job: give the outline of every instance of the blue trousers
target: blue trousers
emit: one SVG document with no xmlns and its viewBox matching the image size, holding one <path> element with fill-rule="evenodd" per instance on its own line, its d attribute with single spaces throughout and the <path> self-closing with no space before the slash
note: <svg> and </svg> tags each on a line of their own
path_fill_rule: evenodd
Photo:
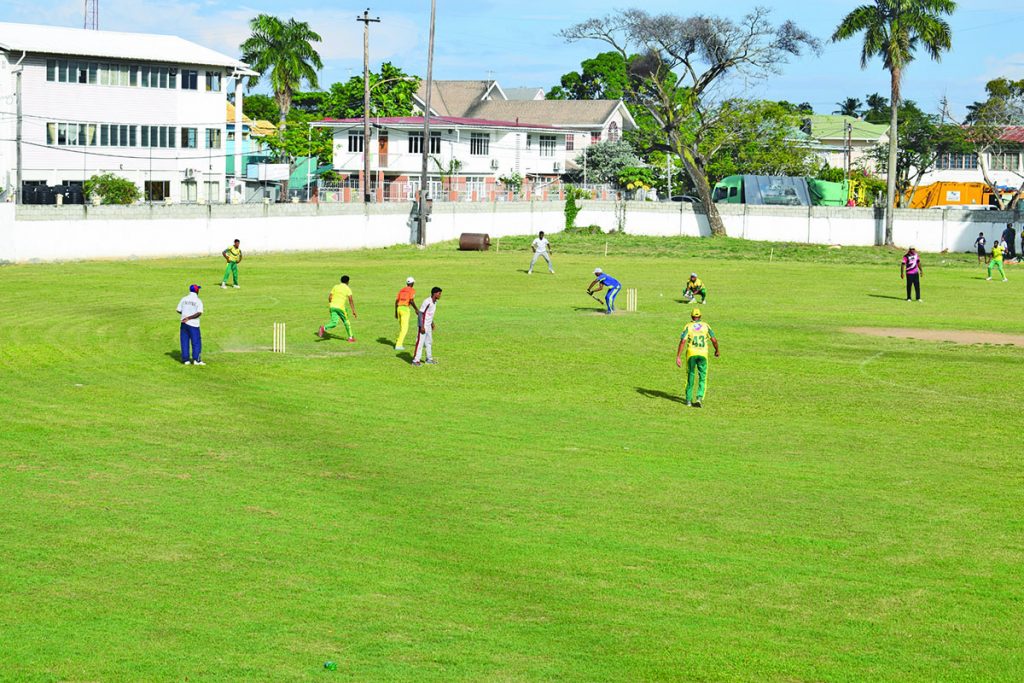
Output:
<svg viewBox="0 0 1024 683">
<path fill-rule="evenodd" d="M 621 285 L 619 285 L 608 289 L 605 298 L 608 314 L 615 310 L 615 300 L 618 294 L 621 289 Z"/>
<path fill-rule="evenodd" d="M 182 362 L 189 361 L 189 345 L 191 344 L 192 355 L 191 360 L 198 361 L 201 359 L 201 351 L 202 345 L 200 328 L 181 323 L 180 328 L 180 336 L 181 354 Z"/>
</svg>

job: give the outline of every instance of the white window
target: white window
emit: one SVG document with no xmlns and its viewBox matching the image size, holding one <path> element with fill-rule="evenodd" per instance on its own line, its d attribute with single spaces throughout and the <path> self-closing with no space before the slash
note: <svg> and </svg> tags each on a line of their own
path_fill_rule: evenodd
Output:
<svg viewBox="0 0 1024 683">
<path fill-rule="evenodd" d="M 412 131 L 408 133 L 408 152 L 411 154 L 422 154 L 422 149 L 423 133 Z M 431 141 L 429 154 L 441 154 L 441 133 L 431 131 Z"/>
<path fill-rule="evenodd" d="M 170 196 L 170 181 L 144 181 L 144 196 L 147 201 L 163 201 Z"/>
<path fill-rule="evenodd" d="M 205 132 L 205 141 L 207 149 L 221 149 L 222 130 L 218 128 L 207 128 Z"/>
<path fill-rule="evenodd" d="M 466 176 L 466 189 L 468 193 L 476 193 L 478 198 L 483 197 L 486 190 L 486 179 L 482 176 Z"/>
<path fill-rule="evenodd" d="M 610 123 L 608 131 L 608 140 L 611 142 L 618 142 L 620 137 L 619 134 L 619 128 L 617 123 L 613 121 Z"/>
<path fill-rule="evenodd" d="M 479 133 L 475 132 L 471 133 L 470 148 L 470 154 L 474 156 L 485 156 L 489 154 L 490 133 Z"/>
<path fill-rule="evenodd" d="M 574 144 L 575 134 L 570 133 L 566 135 L 566 151 L 574 151 Z"/>
<path fill-rule="evenodd" d="M 205 187 L 205 196 L 208 203 L 221 202 L 220 187 L 220 183 L 217 181 L 208 181 L 204 183 Z"/>
<path fill-rule="evenodd" d="M 977 168 L 977 154 L 944 153 L 940 154 L 936 162 L 936 168 L 943 170 L 950 170 L 973 169 Z"/>
<path fill-rule="evenodd" d="M 181 201 L 184 203 L 195 203 L 197 199 L 197 183 L 193 180 L 186 180 L 181 183 L 180 192 Z"/>
<path fill-rule="evenodd" d="M 190 70 L 186 69 L 181 71 L 181 89 L 192 90 L 198 90 L 198 76 L 199 72 L 196 70 Z"/>
<path fill-rule="evenodd" d="M 540 156 L 545 157 L 551 157 L 555 155 L 557 144 L 557 137 L 553 135 L 541 135 L 539 138 L 539 146 Z"/>
<path fill-rule="evenodd" d="M 206 92 L 220 92 L 222 88 L 221 79 L 222 81 L 222 74 L 218 72 L 206 72 L 205 86 Z"/>
<path fill-rule="evenodd" d="M 990 166 L 992 170 L 1013 171 L 1017 171 L 1019 167 L 1020 152 L 1016 151 L 1002 150 L 998 150 L 991 153 L 990 160 Z"/>
<path fill-rule="evenodd" d="M 186 149 L 192 149 L 196 148 L 198 144 L 197 135 L 197 129 L 192 127 L 183 127 L 180 129 L 181 133 L 181 148 Z"/>
<path fill-rule="evenodd" d="M 362 132 L 349 131 L 348 136 L 348 151 L 351 153 L 361 153 L 364 149 L 364 141 Z"/>
</svg>

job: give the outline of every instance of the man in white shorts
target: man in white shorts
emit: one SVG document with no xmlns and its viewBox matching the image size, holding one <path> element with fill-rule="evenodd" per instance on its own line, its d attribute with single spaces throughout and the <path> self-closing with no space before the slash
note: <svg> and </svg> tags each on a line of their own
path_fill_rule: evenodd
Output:
<svg viewBox="0 0 1024 683">
<path fill-rule="evenodd" d="M 434 364 L 438 362 L 432 358 L 432 336 L 434 328 L 434 318 L 436 310 L 436 305 L 442 294 L 442 289 L 434 286 L 431 291 L 431 296 L 423 300 L 418 313 L 418 333 L 412 366 L 422 366 L 421 360 L 424 350 L 426 351 L 426 364 Z"/>
<path fill-rule="evenodd" d="M 528 272 L 528 274 L 532 274 L 533 268 L 538 258 L 542 256 L 547 263 L 550 273 L 554 274 L 552 263 L 550 256 L 550 242 L 545 238 L 545 234 L 542 230 L 536 239 L 532 242 L 531 247 L 533 251 L 533 255 Z"/>
</svg>

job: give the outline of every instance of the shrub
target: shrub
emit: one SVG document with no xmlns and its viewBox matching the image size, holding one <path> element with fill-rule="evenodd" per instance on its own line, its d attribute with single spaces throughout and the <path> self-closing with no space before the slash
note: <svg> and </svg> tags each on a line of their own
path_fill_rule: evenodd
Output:
<svg viewBox="0 0 1024 683">
<path fill-rule="evenodd" d="M 564 233 L 571 235 L 596 235 L 603 234 L 603 230 L 600 226 L 592 224 L 588 226 L 580 226 L 566 227 Z"/>
<path fill-rule="evenodd" d="M 141 197 L 141 190 L 131 181 L 111 173 L 91 176 L 84 184 L 84 193 L 86 197 L 99 196 L 102 204 L 128 205 L 137 202 Z"/>
</svg>

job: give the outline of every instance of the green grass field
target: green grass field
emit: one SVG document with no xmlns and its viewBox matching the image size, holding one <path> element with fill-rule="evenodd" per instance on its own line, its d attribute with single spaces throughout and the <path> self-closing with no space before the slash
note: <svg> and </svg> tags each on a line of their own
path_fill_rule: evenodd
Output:
<svg viewBox="0 0 1024 683">
<path fill-rule="evenodd" d="M 554 239 L 556 274 L 525 276 L 527 238 L 503 240 L 501 253 L 459 253 L 450 245 L 357 252 L 251 256 L 241 264 L 242 290 L 221 291 L 219 258 L 0 267 L 0 415 L 0 679 L 24 681 L 569 680 L 922 681 L 1019 680 L 1024 667 L 1024 467 L 1021 446 L 1024 349 L 872 337 L 840 332 L 851 324 L 1023 333 L 1024 270 L 1008 267 L 1009 283 L 986 282 L 970 255 L 925 255 L 924 303 L 904 302 L 896 252 L 617 236 Z M 683 373 L 673 365 L 678 335 L 689 308 L 677 302 L 682 280 L 695 269 L 711 289 L 704 315 L 721 340 L 722 358 L 712 360 L 706 408 L 682 406 Z M 421 296 L 435 283 L 446 289 L 437 313 L 436 366 L 415 368 L 392 350 L 394 295 L 411 273 Z M 191 281 L 203 283 L 205 368 L 179 365 L 175 305 Z M 350 273 L 358 309 L 357 344 L 315 338 L 329 290 L 341 273 Z M 639 290 L 639 313 L 602 317 L 584 290 L 596 265 Z M 288 322 L 289 353 L 269 353 L 274 321 Z"/>
</svg>

